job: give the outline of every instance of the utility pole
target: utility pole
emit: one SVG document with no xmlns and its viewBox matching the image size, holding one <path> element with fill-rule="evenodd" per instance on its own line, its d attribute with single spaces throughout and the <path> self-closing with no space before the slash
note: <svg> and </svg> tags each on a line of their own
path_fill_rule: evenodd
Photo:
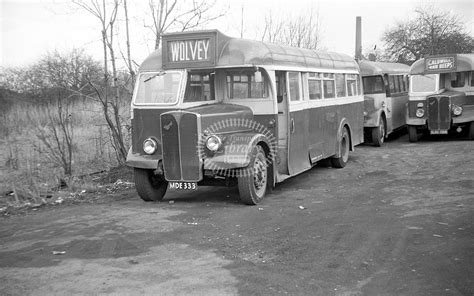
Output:
<svg viewBox="0 0 474 296">
<path fill-rule="evenodd" d="M 242 2 L 241 11 L 241 32 L 240 37 L 243 38 L 243 31 L 244 15 L 244 5 Z"/>
<path fill-rule="evenodd" d="M 362 48 L 361 41 L 362 37 L 361 28 L 361 16 L 357 16 L 356 19 L 356 30 L 355 49 L 355 59 L 358 61 L 362 59 Z"/>
</svg>

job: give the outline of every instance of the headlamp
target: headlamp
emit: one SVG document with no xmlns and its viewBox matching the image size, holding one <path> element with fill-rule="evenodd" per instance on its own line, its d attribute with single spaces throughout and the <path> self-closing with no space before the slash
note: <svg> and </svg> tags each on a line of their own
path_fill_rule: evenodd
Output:
<svg viewBox="0 0 474 296">
<path fill-rule="evenodd" d="M 458 116 L 462 114 L 463 110 L 464 109 L 460 106 L 458 106 L 454 105 L 452 109 L 453 115 Z"/>
<path fill-rule="evenodd" d="M 422 118 L 423 117 L 425 113 L 424 109 L 420 108 L 419 107 L 416 111 L 416 115 L 418 118 Z"/>
<path fill-rule="evenodd" d="M 214 152 L 218 151 L 222 144 L 222 140 L 216 135 L 210 135 L 206 140 L 206 147 L 209 151 Z"/>
<path fill-rule="evenodd" d="M 143 150 L 146 154 L 150 155 L 156 152 L 157 148 L 157 143 L 154 139 L 150 138 L 148 138 L 144 141 L 143 146 Z"/>
</svg>

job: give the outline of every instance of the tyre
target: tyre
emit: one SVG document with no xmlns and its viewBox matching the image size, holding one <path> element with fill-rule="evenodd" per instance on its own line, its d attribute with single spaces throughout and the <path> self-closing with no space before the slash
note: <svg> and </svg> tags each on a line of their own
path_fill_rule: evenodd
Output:
<svg viewBox="0 0 474 296">
<path fill-rule="evenodd" d="M 165 195 L 168 185 L 167 181 L 159 177 L 154 174 L 153 170 L 148 169 L 134 168 L 134 177 L 136 189 L 140 197 L 145 201 L 161 201 Z"/>
<path fill-rule="evenodd" d="M 385 119 L 382 117 L 380 117 L 379 123 L 378 127 L 372 128 L 372 141 L 375 146 L 378 147 L 382 146 L 386 137 L 386 131 L 385 126 L 386 128 Z"/>
<path fill-rule="evenodd" d="M 350 142 L 349 133 L 347 129 L 348 128 L 344 128 L 342 134 L 341 141 L 340 139 L 339 146 L 340 156 L 336 158 L 331 158 L 331 163 L 333 167 L 338 168 L 343 168 L 345 167 L 347 163 L 349 158 Z"/>
<path fill-rule="evenodd" d="M 411 142 L 416 142 L 418 141 L 418 137 L 417 130 L 416 126 L 408 126 L 408 130 L 409 140 Z"/>
<path fill-rule="evenodd" d="M 468 139 L 470 140 L 474 140 L 474 122 L 470 122 L 468 130 Z"/>
<path fill-rule="evenodd" d="M 253 148 L 251 161 L 249 165 L 247 173 L 243 176 L 238 178 L 238 186 L 240 198 L 242 202 L 248 205 L 255 205 L 262 201 L 265 195 L 267 187 L 268 181 L 268 169 L 265 152 L 261 146 L 259 144 Z"/>
</svg>

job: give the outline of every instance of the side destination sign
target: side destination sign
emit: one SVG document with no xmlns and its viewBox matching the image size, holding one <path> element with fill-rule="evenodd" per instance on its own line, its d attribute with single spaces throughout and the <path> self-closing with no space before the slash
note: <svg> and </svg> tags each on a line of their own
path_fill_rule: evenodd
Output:
<svg viewBox="0 0 474 296">
<path fill-rule="evenodd" d="M 163 37 L 162 57 L 163 69 L 177 69 L 194 68 L 213 67 L 216 63 L 216 32 L 202 32 L 200 33 L 184 33 L 168 34 Z"/>
<path fill-rule="evenodd" d="M 425 72 L 429 73 L 431 72 L 435 73 L 456 71 L 456 60 L 455 56 L 441 56 L 437 57 L 429 57 L 425 58 Z"/>
</svg>

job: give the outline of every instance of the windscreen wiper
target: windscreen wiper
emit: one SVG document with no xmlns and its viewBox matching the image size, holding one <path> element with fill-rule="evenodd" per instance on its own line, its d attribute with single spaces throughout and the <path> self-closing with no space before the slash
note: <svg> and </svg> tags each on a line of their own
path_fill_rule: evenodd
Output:
<svg viewBox="0 0 474 296">
<path fill-rule="evenodd" d="M 166 74 L 166 72 L 164 71 L 160 71 L 160 72 L 155 74 L 148 78 L 143 81 L 146 82 L 147 82 L 159 76 L 162 76 Z"/>
</svg>

